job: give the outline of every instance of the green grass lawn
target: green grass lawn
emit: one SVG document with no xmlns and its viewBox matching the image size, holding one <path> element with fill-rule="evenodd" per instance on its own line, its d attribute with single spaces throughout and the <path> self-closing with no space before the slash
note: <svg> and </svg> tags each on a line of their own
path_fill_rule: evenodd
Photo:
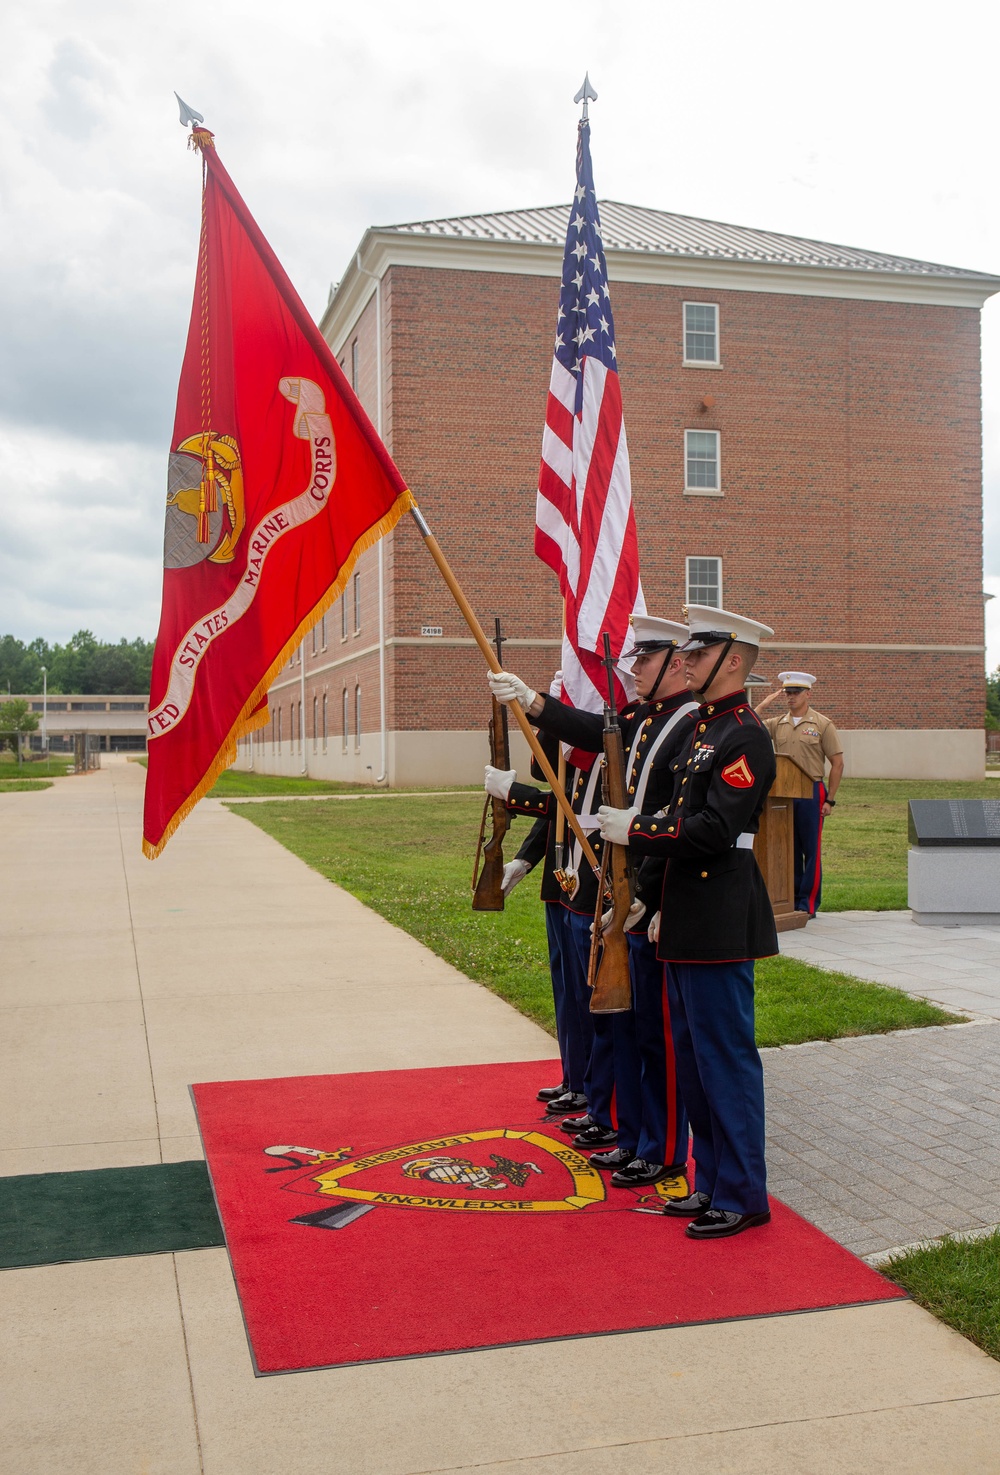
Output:
<svg viewBox="0 0 1000 1475">
<path fill-rule="evenodd" d="M 73 758 L 51 754 L 44 758 L 31 758 L 18 765 L 15 754 L 9 751 L 2 751 L 0 755 L 0 786 L 9 787 L 12 780 L 20 784 L 22 780 L 61 777 L 72 771 L 74 764 Z"/>
<path fill-rule="evenodd" d="M 949 1238 L 933 1246 L 913 1251 L 892 1261 L 882 1268 L 889 1277 L 905 1288 L 916 1301 L 995 1358 L 1000 1359 L 1000 1230 L 979 1240 L 959 1241 Z"/>
<path fill-rule="evenodd" d="M 554 1024 L 543 911 L 538 898 L 538 876 L 529 876 L 512 894 L 502 915 L 471 911 L 471 871 L 482 806 L 481 797 L 457 793 L 440 799 L 408 798 L 319 805 L 275 804 L 236 807 L 234 812 L 260 827 L 321 873 L 552 1032 Z M 757 1027 L 759 1044 L 769 1046 L 947 1022 L 953 1016 L 897 991 L 820 970 L 785 956 L 758 964 Z M 528 827 L 516 821 L 504 850 L 512 858 Z"/>
<path fill-rule="evenodd" d="M 845 779 L 838 793 L 836 808 L 823 827 L 823 888 L 822 911 L 839 911 L 856 909 L 899 910 L 907 908 L 907 803 L 908 799 L 1000 798 L 1000 784 L 995 780 L 964 782 Z"/>
<path fill-rule="evenodd" d="M 29 791 L 46 789 L 53 786 L 51 780 L 43 780 L 31 778 L 17 779 L 0 778 L 0 793 Z"/>
</svg>

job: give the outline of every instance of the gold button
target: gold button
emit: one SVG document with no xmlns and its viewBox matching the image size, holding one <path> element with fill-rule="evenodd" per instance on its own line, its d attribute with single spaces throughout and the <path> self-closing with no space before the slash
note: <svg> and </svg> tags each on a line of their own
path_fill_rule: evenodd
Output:
<svg viewBox="0 0 1000 1475">
<path fill-rule="evenodd" d="M 641 742 L 644 743 L 647 741 L 648 735 L 644 733 L 643 733 L 641 737 Z"/>
<path fill-rule="evenodd" d="M 703 871 L 700 873 L 702 879 L 707 879 L 708 875 L 707 871 Z"/>
<path fill-rule="evenodd" d="M 688 781 L 688 776 L 685 776 L 682 780 L 682 785 L 687 783 Z"/>
<path fill-rule="evenodd" d="M 694 749 L 696 750 L 700 749 L 702 745 L 700 741 L 695 741 L 694 745 Z"/>
<path fill-rule="evenodd" d="M 634 795 L 635 791 L 635 786 L 633 785 L 629 787 L 629 793 Z"/>
<path fill-rule="evenodd" d="M 655 832 L 657 829 L 657 825 L 653 823 L 650 827 L 651 831 Z"/>
<path fill-rule="evenodd" d="M 678 803 L 678 807 L 683 804 L 684 801 L 682 797 L 676 802 Z"/>
<path fill-rule="evenodd" d="M 699 727 L 699 732 L 704 732 L 706 729 L 706 724 L 702 723 Z"/>
<path fill-rule="evenodd" d="M 715 709 L 714 705 L 710 705 L 706 708 L 709 715 L 713 714 Z"/>
<path fill-rule="evenodd" d="M 652 724 L 651 723 L 652 719 L 648 717 L 645 721 L 644 726 L 648 726 Z"/>
</svg>

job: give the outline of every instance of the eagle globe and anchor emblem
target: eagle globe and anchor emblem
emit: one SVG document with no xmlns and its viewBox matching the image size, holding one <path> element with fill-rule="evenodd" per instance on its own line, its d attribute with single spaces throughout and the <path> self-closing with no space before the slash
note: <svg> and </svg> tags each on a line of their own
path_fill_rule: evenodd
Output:
<svg viewBox="0 0 1000 1475">
<path fill-rule="evenodd" d="M 168 569 L 190 568 L 205 560 L 219 565 L 232 562 L 237 544 L 245 526 L 245 503 L 242 459 L 238 444 L 232 436 L 206 431 L 186 437 L 169 455 L 164 546 L 164 567 Z"/>
<path fill-rule="evenodd" d="M 539 1131 L 495 1128 L 410 1143 L 358 1155 L 350 1146 L 330 1151 L 279 1144 L 262 1149 L 272 1163 L 266 1173 L 300 1173 L 281 1182 L 281 1189 L 329 1200 L 323 1208 L 291 1218 L 290 1223 L 326 1229 L 342 1229 L 375 1208 L 418 1209 L 467 1214 L 573 1213 L 599 1206 L 611 1207 L 601 1175 L 576 1149 Z M 650 1200 L 660 1204 L 667 1199 L 687 1196 L 688 1186 L 682 1175 L 658 1183 Z"/>
</svg>

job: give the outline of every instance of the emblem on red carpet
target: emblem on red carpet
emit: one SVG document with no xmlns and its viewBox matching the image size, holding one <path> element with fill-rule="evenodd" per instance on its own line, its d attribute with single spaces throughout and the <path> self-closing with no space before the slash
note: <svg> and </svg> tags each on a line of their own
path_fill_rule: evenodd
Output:
<svg viewBox="0 0 1000 1475">
<path fill-rule="evenodd" d="M 283 1159 L 288 1169 L 307 1168 L 301 1176 L 281 1184 L 283 1189 L 357 1204 L 438 1210 L 548 1213 L 581 1210 L 606 1199 L 605 1187 L 599 1173 L 570 1145 L 539 1132 L 499 1127 L 407 1144 L 360 1156 L 349 1155 L 351 1149 L 332 1151 L 272 1146 L 264 1150 L 269 1157 Z M 423 1181 L 438 1192 L 413 1193 L 409 1190 L 413 1179 Z M 532 1198 L 522 1197 L 522 1189 L 531 1184 Z M 506 1151 L 495 1150 L 501 1143 Z"/>
<path fill-rule="evenodd" d="M 728 765 L 721 770 L 721 776 L 726 783 L 735 788 L 744 789 L 752 787 L 754 782 L 754 777 L 750 769 L 745 756 L 741 756 L 739 759 Z"/>
</svg>

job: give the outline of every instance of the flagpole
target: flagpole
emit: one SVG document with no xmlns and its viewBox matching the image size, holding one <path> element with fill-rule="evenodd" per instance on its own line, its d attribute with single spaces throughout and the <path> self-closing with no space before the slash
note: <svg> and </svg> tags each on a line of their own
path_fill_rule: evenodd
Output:
<svg viewBox="0 0 1000 1475">
<path fill-rule="evenodd" d="M 497 674 L 502 668 L 476 616 L 418 506 L 414 503 L 409 510 L 427 547 L 491 670 Z M 521 705 L 515 701 L 508 705 L 545 777 L 551 787 L 560 809 L 581 846 L 582 853 L 595 872 L 599 872 L 600 864 L 559 781 L 558 777 L 535 734 Z"/>
</svg>

